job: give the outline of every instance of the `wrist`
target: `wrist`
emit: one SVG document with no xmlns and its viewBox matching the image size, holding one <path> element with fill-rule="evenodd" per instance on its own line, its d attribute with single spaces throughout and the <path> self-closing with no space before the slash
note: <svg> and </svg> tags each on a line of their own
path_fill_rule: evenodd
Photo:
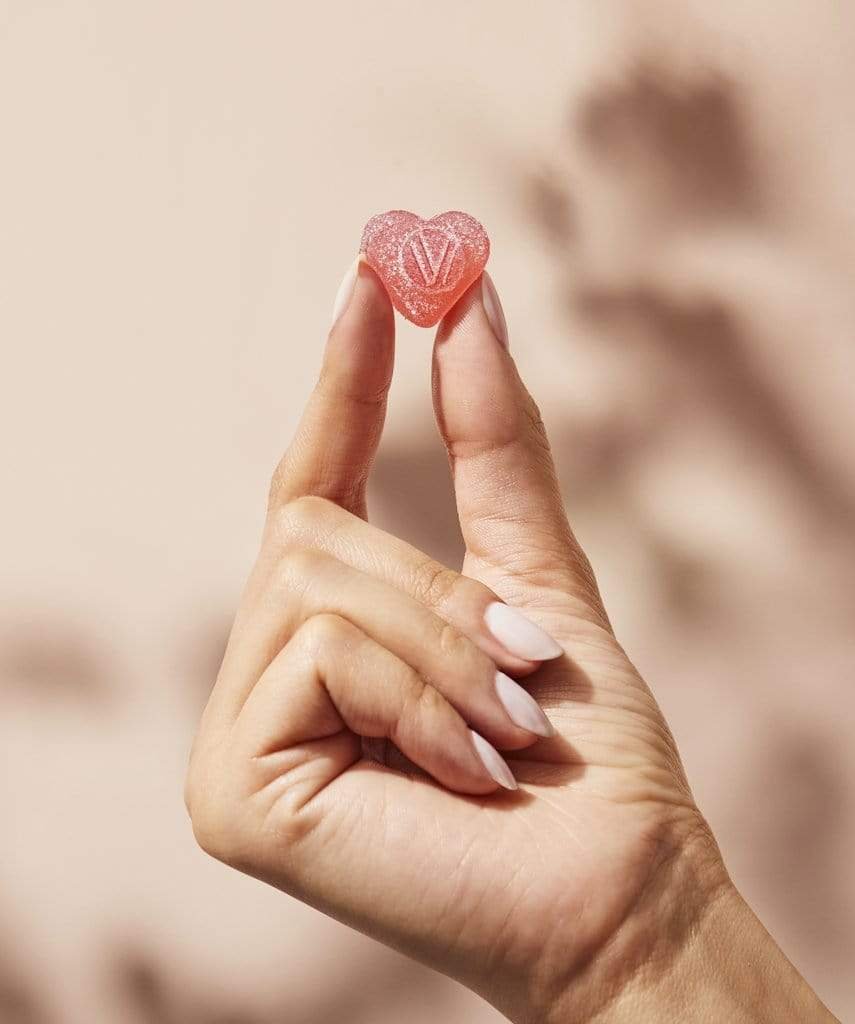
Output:
<svg viewBox="0 0 855 1024">
<path fill-rule="evenodd" d="M 591 964 L 588 979 L 575 978 L 547 1012 L 534 1014 L 530 1020 L 561 1024 L 583 1019 L 592 1024 L 660 1024 L 670 1020 L 696 1024 L 765 1024 L 769 1021 L 809 1024 L 837 1021 L 782 952 L 730 880 L 711 837 L 674 861 L 666 883 L 638 908 L 636 921 L 630 920 Z"/>
<path fill-rule="evenodd" d="M 726 1021 L 730 1024 L 764 1024 L 769 1021 L 817 1024 L 836 1020 L 779 948 L 733 885 L 728 882 L 714 897 L 685 941 L 684 948 L 660 971 L 653 964 L 650 969 L 638 972 L 609 1008 L 595 1019 L 599 1024 L 623 1024 L 624 1020 L 638 1024 L 675 1020 L 705 1024 Z"/>
</svg>

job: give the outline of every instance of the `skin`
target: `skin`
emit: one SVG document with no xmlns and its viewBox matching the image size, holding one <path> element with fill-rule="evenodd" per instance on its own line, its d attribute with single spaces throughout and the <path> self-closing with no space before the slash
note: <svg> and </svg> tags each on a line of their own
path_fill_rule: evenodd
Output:
<svg viewBox="0 0 855 1024">
<path fill-rule="evenodd" d="M 330 332 L 320 377 L 291 446 L 274 474 L 261 550 L 244 592 L 224 661 L 193 745 L 185 799 L 198 841 L 205 851 L 463 982 L 516 1022 L 834 1021 L 737 894 L 685 778 L 676 746 L 655 700 L 613 635 L 590 566 L 567 523 L 540 414 L 485 311 L 479 280 L 439 326 L 434 353 L 434 396 L 438 426 L 449 454 L 466 554 L 460 574 L 367 523 L 365 486 L 381 433 L 393 361 L 395 319 L 382 286 L 369 267 L 361 263 L 350 301 Z M 490 634 L 482 616 L 495 599 L 517 608 L 556 639 L 565 653 L 543 664 L 517 658 Z M 492 684 L 497 668 L 523 683 L 548 714 L 557 735 L 542 739 L 512 723 Z M 475 752 L 469 726 L 502 751 L 520 786 L 514 793 L 498 787 Z"/>
</svg>

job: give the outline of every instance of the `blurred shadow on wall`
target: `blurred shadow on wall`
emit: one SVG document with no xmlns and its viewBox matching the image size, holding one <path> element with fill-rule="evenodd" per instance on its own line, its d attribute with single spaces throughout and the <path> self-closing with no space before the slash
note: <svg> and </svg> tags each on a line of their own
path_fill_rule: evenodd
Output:
<svg viewBox="0 0 855 1024">
<path fill-rule="evenodd" d="M 0 940 L 0 947 L 3 951 L 0 967 L 0 1023 L 5 1024 L 55 1024 L 44 1006 L 34 975 L 19 968 L 11 953 L 14 944 L 10 932 L 4 932 Z"/>
<path fill-rule="evenodd" d="M 113 705 L 116 695 L 111 685 L 113 664 L 111 658 L 98 641 L 83 628 L 60 616 L 34 609 L 28 612 L 19 611 L 15 617 L 4 623 L 0 637 L 0 704 L 11 705 L 21 701 L 34 702 L 50 708 L 52 713 L 72 707 L 91 715 L 107 713 Z M 16 942 L 11 928 L 0 933 L 0 1023 L 5 1024 L 55 1024 L 42 996 L 44 973 L 31 964 L 23 965 L 21 955 L 15 954 Z"/>
<path fill-rule="evenodd" d="M 766 764 L 767 774 L 757 780 L 756 798 L 751 803 L 752 815 L 769 816 L 767 861 L 769 876 L 776 891 L 788 894 L 780 906 L 791 922 L 793 933 L 806 936 L 829 964 L 838 964 L 845 969 L 850 965 L 846 953 L 849 923 L 846 902 L 840 898 L 847 888 L 838 870 L 839 857 L 835 831 L 832 827 L 845 803 L 846 795 L 834 749 L 827 736 L 810 731 L 796 732 L 791 723 L 774 737 Z M 768 794 L 775 791 L 786 793 L 786 800 L 769 802 Z"/>
<path fill-rule="evenodd" d="M 128 1020 L 134 1024 L 346 1024 L 369 1024 L 378 1019 L 394 1019 L 396 1009 L 403 1020 L 407 1015 L 407 1006 L 426 1005 L 439 994 L 443 980 L 404 959 L 392 964 L 373 964 L 359 971 L 358 980 L 347 970 L 333 972 L 310 1006 L 283 995 L 272 1011 L 256 1012 L 237 1006 L 212 1005 L 210 997 L 181 981 L 177 981 L 154 959 L 133 948 L 127 948 L 119 960 L 113 963 L 112 982 L 117 982 L 122 1001 L 129 1011 Z"/>
<path fill-rule="evenodd" d="M 687 559 L 646 517 L 631 489 L 638 465 L 649 452 L 662 451 L 694 420 L 714 415 L 720 435 L 751 454 L 744 469 L 780 475 L 810 532 L 835 531 L 851 553 L 852 489 L 827 468 L 794 408 L 790 408 L 762 365 L 744 305 L 708 288 L 701 299 L 645 276 L 645 258 L 653 258 L 663 240 L 681 231 L 702 240 L 705 232 L 731 227 L 761 233 L 775 225 L 777 211 L 766 182 L 763 162 L 753 150 L 746 96 L 739 83 L 715 72 L 698 71 L 689 79 L 651 61 L 643 61 L 623 80 L 591 94 L 574 109 L 565 146 L 584 151 L 605 177 L 616 167 L 614 179 L 623 206 L 637 213 L 650 249 L 640 256 L 643 265 L 602 274 L 588 265 L 586 244 L 598 226 L 581 216 L 585 187 L 548 168 L 533 171 L 524 185 L 528 209 L 566 274 L 560 281 L 569 339 L 583 326 L 601 349 L 615 348 L 641 356 L 660 394 L 655 409 L 648 403 L 628 431 L 618 420 L 597 424 L 595 431 L 567 415 L 556 431 L 567 440 L 555 446 L 562 477 L 572 481 L 574 503 L 618 501 L 640 543 L 650 548 L 675 612 L 691 616 L 707 612 L 704 602 L 685 599 L 703 593 L 704 564 Z"/>
<path fill-rule="evenodd" d="M 14 619 L 4 624 L 0 637 L 0 695 L 10 699 L 16 696 L 55 701 L 68 700 L 99 709 L 107 708 L 115 695 L 112 685 L 112 661 L 100 643 L 83 628 L 58 615 L 49 615 L 37 609 L 27 613 L 19 612 Z"/>
<path fill-rule="evenodd" d="M 601 160 L 620 168 L 647 205 L 654 199 L 663 219 L 753 219 L 762 217 L 767 208 L 762 178 L 753 152 L 745 112 L 746 99 L 738 83 L 712 70 L 698 73 L 690 80 L 672 74 L 661 62 L 641 61 L 622 82 L 594 93 L 577 109 L 570 125 L 575 143 L 576 138 Z"/>
<path fill-rule="evenodd" d="M 433 425 L 428 423 L 416 438 L 403 442 L 391 437 L 385 440 L 372 475 L 369 495 L 372 514 L 376 512 L 382 525 L 445 564 L 457 567 L 462 563 L 463 545 L 456 513 L 453 490 L 447 456 Z"/>
</svg>

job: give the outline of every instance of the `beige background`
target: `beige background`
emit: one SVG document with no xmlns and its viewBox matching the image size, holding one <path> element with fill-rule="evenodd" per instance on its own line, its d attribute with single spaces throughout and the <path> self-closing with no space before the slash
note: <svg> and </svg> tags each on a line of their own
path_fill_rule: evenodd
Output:
<svg viewBox="0 0 855 1024">
<path fill-rule="evenodd" d="M 455 986 L 207 858 L 194 847 L 180 798 L 187 749 L 258 534 L 268 476 L 289 435 L 315 370 L 332 299 L 368 216 L 389 207 L 469 210 L 487 225 L 515 352 L 555 440 L 569 510 L 598 571 L 619 634 L 669 714 L 697 792 L 736 879 L 782 945 L 840 1017 L 855 1016 L 853 705 L 855 337 L 855 7 L 841 0 L 518 2 L 346 3 L 0 0 L 0 440 L 4 480 L 0 561 L 0 1019 L 5 1024 L 363 1024 L 497 1021 L 493 1010 Z M 429 399 L 429 334 L 403 324 L 391 416 L 373 492 L 377 520 L 451 560 L 457 553 L 442 453 L 435 438 Z"/>
</svg>

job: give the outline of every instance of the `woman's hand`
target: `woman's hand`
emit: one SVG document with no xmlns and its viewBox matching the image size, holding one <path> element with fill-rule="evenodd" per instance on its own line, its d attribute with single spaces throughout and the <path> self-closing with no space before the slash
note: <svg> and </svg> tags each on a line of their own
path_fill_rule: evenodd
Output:
<svg viewBox="0 0 855 1024">
<path fill-rule="evenodd" d="M 450 457 L 466 556 L 460 574 L 366 522 L 365 485 L 381 432 L 393 361 L 394 319 L 385 292 L 372 271 L 360 263 L 342 298 L 318 382 L 292 445 L 275 474 L 261 552 L 244 594 L 222 667 L 194 744 L 185 795 L 198 841 L 209 853 L 460 979 L 517 1021 L 788 1020 L 831 1019 L 735 893 L 684 777 L 674 741 L 651 694 L 613 636 L 588 563 L 567 524 L 542 423 L 507 350 L 501 309 L 490 282 L 476 282 L 441 326 L 435 348 L 434 389 L 437 418 Z"/>
</svg>

